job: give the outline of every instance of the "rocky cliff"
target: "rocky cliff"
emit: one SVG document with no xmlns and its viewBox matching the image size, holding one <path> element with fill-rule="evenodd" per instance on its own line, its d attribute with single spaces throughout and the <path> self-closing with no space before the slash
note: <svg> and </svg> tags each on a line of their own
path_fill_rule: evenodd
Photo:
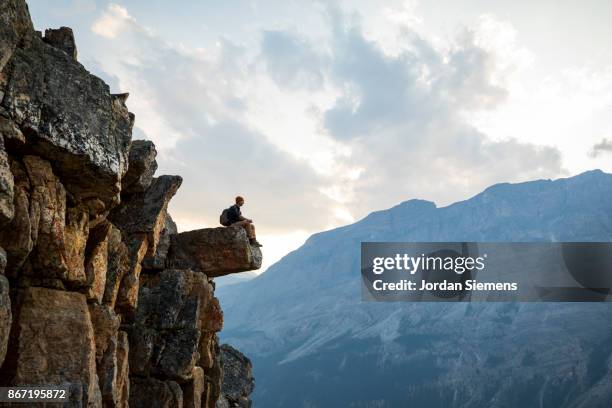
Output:
<svg viewBox="0 0 612 408">
<path fill-rule="evenodd" d="M 254 388 L 254 382 L 251 361 L 239 351 L 229 345 L 225 344 L 220 347 L 221 353 L 221 358 L 224 374 L 222 386 L 222 394 L 217 403 L 217 408 L 227 408 L 231 407 L 250 408 L 251 404 L 250 395 Z"/>
<path fill-rule="evenodd" d="M 179 233 L 167 210 L 168 204 L 182 183 L 181 176 L 153 176 L 157 168 L 155 146 L 149 141 L 130 140 L 135 117 L 126 107 L 127 94 L 111 94 L 108 85 L 87 71 L 77 60 L 77 51 L 71 29 L 64 27 L 39 33 L 34 30 L 25 0 L 1 0 L 0 9 L 0 386 L 59 384 L 69 387 L 72 406 L 103 407 L 214 407 L 221 394 L 223 372 L 217 336 L 223 325 L 223 314 L 214 292 L 214 277 L 261 267 L 261 250 L 250 246 L 244 230 L 237 228 L 215 228 Z"/>
</svg>

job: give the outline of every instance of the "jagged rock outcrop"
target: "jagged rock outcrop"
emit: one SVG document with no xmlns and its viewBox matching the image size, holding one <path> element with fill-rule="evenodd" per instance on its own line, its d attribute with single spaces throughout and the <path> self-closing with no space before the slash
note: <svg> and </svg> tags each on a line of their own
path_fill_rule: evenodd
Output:
<svg viewBox="0 0 612 408">
<path fill-rule="evenodd" d="M 108 85 L 87 71 L 77 60 L 77 50 L 71 28 L 48 29 L 43 36 L 33 30 L 25 0 L 8 0 L 0 2 L 0 386 L 50 384 L 63 384 L 70 388 L 71 406 L 104 407 L 214 407 L 220 395 L 223 373 L 217 335 L 223 325 L 223 314 L 214 293 L 214 276 L 260 268 L 262 252 L 250 246 L 243 229 L 201 230 L 181 234 L 167 212 L 168 204 L 183 182 L 181 176 L 155 176 L 157 151 L 151 141 L 131 140 L 134 117 L 126 107 L 127 93 L 111 94 Z"/>
<path fill-rule="evenodd" d="M 250 408 L 252 403 L 249 397 L 254 388 L 255 384 L 252 372 L 252 365 L 250 360 L 239 351 L 227 344 L 223 344 L 220 348 L 221 352 L 220 356 L 223 370 L 222 395 L 217 404 L 217 408 L 227 408 L 231 407 Z"/>
<path fill-rule="evenodd" d="M 261 268 L 262 254 L 258 247 L 244 244 L 248 241 L 245 230 L 241 227 L 223 227 L 219 228 L 207 228 L 180 233 L 172 236 L 169 252 L 168 266 L 189 269 L 205 273 L 210 277 L 218 277 L 228 274 Z"/>
<path fill-rule="evenodd" d="M 133 122 L 133 118 L 122 100 L 110 94 L 108 86 L 100 79 L 92 75 L 63 51 L 52 46 L 33 35 L 28 47 L 16 49 L 3 71 L 3 78 L 9 79 L 5 85 L 2 106 L 26 137 L 28 150 L 46 159 L 53 161 L 70 192 L 84 200 L 94 198 L 109 206 L 119 201 L 120 181 L 127 168 L 127 156 Z"/>
<path fill-rule="evenodd" d="M 166 268 L 166 260 L 167 258 L 172 236 L 178 233 L 177 227 L 169 213 L 167 214 L 165 219 L 164 226 L 160 235 L 155 254 L 151 256 L 145 256 L 142 262 L 143 269 L 154 271 L 162 270 Z"/>
<path fill-rule="evenodd" d="M 154 174 L 157 169 L 157 164 L 156 160 L 157 152 L 154 145 L 151 141 L 141 140 L 133 140 L 130 146 L 129 159 L 129 167 L 127 172 L 122 180 L 122 194 L 129 194 L 143 192 L 149 187 L 153 179 Z"/>
<path fill-rule="evenodd" d="M 149 243 L 148 252 L 151 256 L 155 253 L 160 234 L 164 226 L 168 203 L 177 191 L 182 182 L 181 176 L 169 176 L 165 175 L 154 179 L 146 190 L 142 193 L 130 197 L 128 201 L 120 205 L 110 214 L 109 219 L 127 236 L 141 234 L 145 235 Z"/>
<path fill-rule="evenodd" d="M 77 59 L 77 52 L 76 45 L 73 32 L 71 28 L 67 27 L 61 27 L 58 29 L 47 29 L 44 34 L 43 41 L 53 46 L 54 47 L 63 51 L 70 56 L 76 61 Z"/>
</svg>

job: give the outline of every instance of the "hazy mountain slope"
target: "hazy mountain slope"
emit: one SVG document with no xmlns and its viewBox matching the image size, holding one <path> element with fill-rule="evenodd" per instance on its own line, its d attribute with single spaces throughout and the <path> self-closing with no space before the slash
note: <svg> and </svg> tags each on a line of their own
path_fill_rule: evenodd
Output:
<svg viewBox="0 0 612 408">
<path fill-rule="evenodd" d="M 219 294 L 225 313 L 224 340 L 237 346 L 253 359 L 256 382 L 255 407 L 317 406 L 392 407 L 410 404 L 420 407 L 527 406 L 583 407 L 607 403 L 612 397 L 612 378 L 608 365 L 612 344 L 612 308 L 605 304 L 467 304 L 361 303 L 359 272 L 359 245 L 361 241 L 548 241 L 552 240 L 607 241 L 612 240 L 612 175 L 594 170 L 569 179 L 496 185 L 468 200 L 441 209 L 426 201 L 412 200 L 387 210 L 374 213 L 354 224 L 312 236 L 303 246 L 285 257 L 262 275 L 248 282 L 221 288 Z"/>
<path fill-rule="evenodd" d="M 258 274 L 252 271 L 248 271 L 242 273 L 226 275 L 215 279 L 216 288 L 220 288 L 224 286 L 228 286 L 248 281 L 256 277 Z"/>
</svg>

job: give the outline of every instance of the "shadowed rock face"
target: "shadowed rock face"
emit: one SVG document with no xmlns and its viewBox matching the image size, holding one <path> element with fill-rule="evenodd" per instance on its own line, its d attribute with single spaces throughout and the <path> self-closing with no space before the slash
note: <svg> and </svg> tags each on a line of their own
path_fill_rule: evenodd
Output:
<svg viewBox="0 0 612 408">
<path fill-rule="evenodd" d="M 168 252 L 178 229 L 167 212 L 168 203 L 182 184 L 181 176 L 155 176 L 157 151 L 151 141 L 130 141 L 134 118 L 125 105 L 128 94 L 111 94 L 108 86 L 76 61 L 77 51 L 71 28 L 46 29 L 44 38 L 33 30 L 24 0 L 0 0 L 0 386 L 52 384 L 69 385 L 70 406 L 105 407 L 214 407 L 221 392 L 222 371 L 217 336 L 223 325 L 223 313 L 214 293 L 213 277 L 197 267 L 199 258 L 190 261 L 194 268 L 168 269 Z M 242 230 L 220 239 L 214 234 L 197 240 L 199 246 L 212 239 L 207 255 L 211 258 L 236 257 L 215 265 L 214 273 L 223 274 L 260 267 L 261 252 L 248 253 L 248 241 Z M 175 253 L 191 254 L 198 246 L 182 250 L 178 241 L 174 245 Z"/>
<path fill-rule="evenodd" d="M 209 228 L 180 233 L 171 237 L 171 243 L 169 253 L 168 265 L 173 267 L 190 269 L 202 272 L 211 277 L 216 277 L 233 273 L 257 269 L 261 267 L 262 257 L 261 250 L 257 247 L 250 245 L 244 229 L 240 227 L 221 227 L 219 228 Z"/>
<path fill-rule="evenodd" d="M 220 346 L 221 354 L 221 361 L 223 369 L 222 399 L 226 400 L 218 405 L 224 405 L 230 407 L 251 408 L 251 403 L 249 396 L 253 390 L 255 385 L 252 370 L 252 365 L 250 360 L 240 352 L 228 344 L 224 344 Z"/>
<path fill-rule="evenodd" d="M 122 194 L 131 194 L 146 191 L 150 185 L 157 167 L 156 157 L 157 153 L 155 146 L 151 141 L 143 140 L 133 140 L 130 146 L 129 159 L 129 166 L 127 172 L 122 180 Z"/>
<path fill-rule="evenodd" d="M 165 269 L 166 265 L 166 261 L 171 241 L 171 236 L 177 234 L 177 227 L 169 213 L 167 214 L 165 219 L 164 226 L 161 232 L 158 244 L 154 255 L 145 257 L 142 263 L 143 268 L 152 271 L 157 271 Z"/>
<path fill-rule="evenodd" d="M 131 389 L 129 404 L 130 408 L 149 408 L 153 407 L 160 408 L 174 408 L 183 406 L 183 393 L 179 384 L 173 381 L 162 381 L 152 378 L 134 378 L 131 382 Z"/>
<path fill-rule="evenodd" d="M 8 343 L 10 330 L 12 321 L 10 297 L 9 296 L 9 283 L 5 276 L 0 275 L 0 364 L 5 359 Z"/>
<path fill-rule="evenodd" d="M 17 46 L 21 43 L 28 41 L 33 35 L 34 31 L 27 6 L 24 1 L 16 0 L 8 0 L 0 2 L 0 70 L 3 70 L 3 68 L 12 55 Z"/>
<path fill-rule="evenodd" d="M 133 358 L 131 366 L 132 373 L 142 375 L 157 374 L 164 377 L 179 380 L 189 379 L 196 364 L 202 330 L 207 327 L 209 304 L 213 298 L 213 287 L 205 275 L 191 271 L 175 270 L 166 270 L 159 274 L 141 276 L 139 296 L 139 306 L 136 313 L 135 322 L 130 333 L 130 342 L 138 351 L 132 354 Z"/>
<path fill-rule="evenodd" d="M 169 176 L 165 175 L 154 179 L 146 191 L 142 193 L 131 196 L 129 200 L 117 207 L 109 216 L 110 220 L 126 235 L 139 234 L 146 234 L 149 242 L 148 252 L 151 256 L 155 253 L 160 234 L 164 226 L 168 203 L 177 191 L 182 183 L 182 178 L 179 176 Z"/>
</svg>

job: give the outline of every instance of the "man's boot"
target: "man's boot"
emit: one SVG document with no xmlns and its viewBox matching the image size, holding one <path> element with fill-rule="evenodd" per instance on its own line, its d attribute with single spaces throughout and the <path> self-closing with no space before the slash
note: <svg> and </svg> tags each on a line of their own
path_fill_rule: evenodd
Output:
<svg viewBox="0 0 612 408">
<path fill-rule="evenodd" d="M 258 247 L 262 247 L 262 243 L 261 245 L 255 238 L 249 238 L 250 245 Z"/>
</svg>

